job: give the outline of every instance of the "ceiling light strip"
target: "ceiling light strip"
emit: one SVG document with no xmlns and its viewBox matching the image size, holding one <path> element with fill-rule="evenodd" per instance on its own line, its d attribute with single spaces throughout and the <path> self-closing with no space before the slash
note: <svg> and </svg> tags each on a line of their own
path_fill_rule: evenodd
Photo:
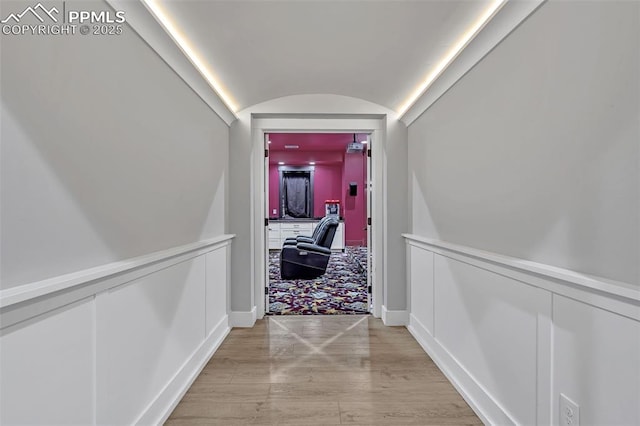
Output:
<svg viewBox="0 0 640 426">
<path fill-rule="evenodd" d="M 508 0 L 494 0 L 481 16 L 476 20 L 458 40 L 457 42 L 440 61 L 434 69 L 433 68 L 426 78 L 398 110 L 398 115 L 402 117 L 416 102 L 427 90 L 432 84 L 447 68 L 493 17 Z"/>
<path fill-rule="evenodd" d="M 141 0 L 144 5 L 148 9 L 193 65 L 203 77 L 214 91 L 234 115 L 238 109 L 237 105 L 215 77 L 187 38 L 178 28 L 167 12 L 160 6 L 156 0 Z"/>
</svg>

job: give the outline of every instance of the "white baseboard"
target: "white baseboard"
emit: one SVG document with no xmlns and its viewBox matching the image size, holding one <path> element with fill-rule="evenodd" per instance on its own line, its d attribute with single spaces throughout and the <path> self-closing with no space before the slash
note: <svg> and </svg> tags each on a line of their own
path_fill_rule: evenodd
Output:
<svg viewBox="0 0 640 426">
<path fill-rule="evenodd" d="M 256 321 L 257 317 L 257 308 L 255 305 L 251 311 L 232 311 L 229 315 L 229 323 L 230 327 L 241 327 L 248 328 L 253 327 Z"/>
<path fill-rule="evenodd" d="M 515 425 L 516 423 L 500 406 L 497 402 L 456 360 L 427 330 L 425 326 L 411 314 L 407 328 L 412 335 L 452 384 L 482 421 L 485 424 Z"/>
<path fill-rule="evenodd" d="M 382 315 L 381 315 L 383 323 L 387 326 L 407 326 L 409 323 L 409 312 L 406 310 L 388 310 L 383 304 L 382 309 Z"/>
<path fill-rule="evenodd" d="M 156 398 L 144 411 L 134 424 L 140 425 L 163 424 L 168 418 L 200 373 L 210 359 L 226 337 L 230 330 L 228 317 L 226 314 L 223 319 L 215 326 L 208 337 L 196 350 L 164 388 Z"/>
</svg>

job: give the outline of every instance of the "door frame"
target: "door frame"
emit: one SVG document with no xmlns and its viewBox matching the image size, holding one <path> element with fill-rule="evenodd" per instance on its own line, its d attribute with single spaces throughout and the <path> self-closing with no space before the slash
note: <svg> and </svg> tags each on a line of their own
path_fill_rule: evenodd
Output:
<svg viewBox="0 0 640 426">
<path fill-rule="evenodd" d="M 385 162 L 383 157 L 386 133 L 385 116 L 378 114 L 348 115 L 322 114 L 306 115 L 286 114 L 278 115 L 251 114 L 251 134 L 254 150 L 252 196 L 253 194 L 254 251 L 253 256 L 255 260 L 253 298 L 257 318 L 264 317 L 268 280 L 268 244 L 266 218 L 268 195 L 267 187 L 268 181 L 268 163 L 265 159 L 265 134 L 272 133 L 366 133 L 370 135 L 370 147 L 372 154 L 371 167 L 372 223 L 368 231 L 372 238 L 371 256 L 372 260 L 369 284 L 372 288 L 371 296 L 373 309 L 371 313 L 375 317 L 381 317 L 383 303 L 384 275 L 383 270 L 384 224 L 383 183 Z"/>
</svg>

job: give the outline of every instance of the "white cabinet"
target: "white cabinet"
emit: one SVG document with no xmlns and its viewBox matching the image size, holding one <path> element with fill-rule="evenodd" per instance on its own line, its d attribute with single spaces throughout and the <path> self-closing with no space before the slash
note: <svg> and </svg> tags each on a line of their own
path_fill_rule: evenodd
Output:
<svg viewBox="0 0 640 426">
<path fill-rule="evenodd" d="M 269 249 L 277 250 L 281 249 L 284 242 L 287 238 L 294 237 L 300 235 L 305 235 L 310 236 L 313 232 L 318 222 L 319 221 L 311 221 L 307 222 L 303 221 L 288 221 L 270 221 L 268 228 L 269 229 L 268 244 Z M 333 250 L 344 250 L 344 222 L 340 222 L 333 240 L 331 248 Z"/>
<path fill-rule="evenodd" d="M 336 230 L 333 241 L 331 247 L 332 250 L 344 250 L 345 246 L 344 237 L 344 222 L 340 222 Z"/>
<path fill-rule="evenodd" d="M 268 230 L 268 245 L 269 249 L 280 249 L 282 244 L 281 245 L 280 232 L 280 223 L 269 223 Z"/>
<path fill-rule="evenodd" d="M 299 235 L 310 236 L 313 232 L 313 223 L 309 222 L 280 222 L 280 238 L 283 243 L 287 238 L 297 237 Z"/>
</svg>

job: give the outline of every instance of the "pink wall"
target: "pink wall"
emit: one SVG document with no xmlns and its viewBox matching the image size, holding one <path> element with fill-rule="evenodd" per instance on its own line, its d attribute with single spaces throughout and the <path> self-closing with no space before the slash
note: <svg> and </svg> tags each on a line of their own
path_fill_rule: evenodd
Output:
<svg viewBox="0 0 640 426">
<path fill-rule="evenodd" d="M 343 167 L 339 164 L 334 165 L 316 165 L 314 175 L 314 217 L 320 217 L 324 216 L 324 202 L 328 199 L 339 199 L 343 202 L 342 191 L 342 179 Z M 270 165 L 269 178 L 269 213 L 270 217 L 279 217 L 280 213 L 279 198 L 279 178 L 278 165 Z M 274 208 L 276 211 L 275 215 L 273 212 Z"/>
<path fill-rule="evenodd" d="M 341 197 L 342 175 L 342 165 L 315 165 L 314 184 L 314 215 L 317 217 L 321 217 L 325 215 L 325 200 L 332 199 L 338 199 L 342 201 Z"/>
<path fill-rule="evenodd" d="M 269 167 L 269 217 L 274 218 L 279 217 L 280 208 L 279 207 L 279 177 L 278 166 L 270 164 Z M 274 209 L 276 210 L 274 215 Z"/>
<path fill-rule="evenodd" d="M 342 197 L 343 201 L 342 209 L 345 222 L 345 240 L 347 245 L 366 245 L 367 239 L 366 230 L 366 193 L 365 189 L 366 171 L 366 163 L 367 157 L 361 153 L 346 153 L 345 158 L 342 183 L 343 185 Z M 357 182 L 357 196 L 349 196 L 349 182 Z"/>
<path fill-rule="evenodd" d="M 298 142 L 300 135 L 278 134 L 271 134 L 269 139 L 273 141 L 270 147 L 269 188 L 269 217 L 279 217 L 279 184 L 278 161 L 282 161 L 288 165 L 308 165 L 309 161 L 315 161 L 314 186 L 314 217 L 324 217 L 324 202 L 328 199 L 339 199 L 341 203 L 341 214 L 345 222 L 345 241 L 347 245 L 366 245 L 367 240 L 366 229 L 366 193 L 365 189 L 367 156 L 363 153 L 345 153 L 346 145 L 353 140 L 351 134 L 320 134 L 302 135 L 306 137 L 313 137 L 315 142 L 325 147 L 325 151 L 303 150 L 304 144 L 300 143 L 301 147 L 300 151 L 287 151 L 277 144 Z M 358 182 L 357 196 L 349 196 L 349 182 Z M 367 135 L 358 135 L 357 140 L 363 140 Z M 329 144 L 335 144 L 329 150 Z"/>
</svg>

